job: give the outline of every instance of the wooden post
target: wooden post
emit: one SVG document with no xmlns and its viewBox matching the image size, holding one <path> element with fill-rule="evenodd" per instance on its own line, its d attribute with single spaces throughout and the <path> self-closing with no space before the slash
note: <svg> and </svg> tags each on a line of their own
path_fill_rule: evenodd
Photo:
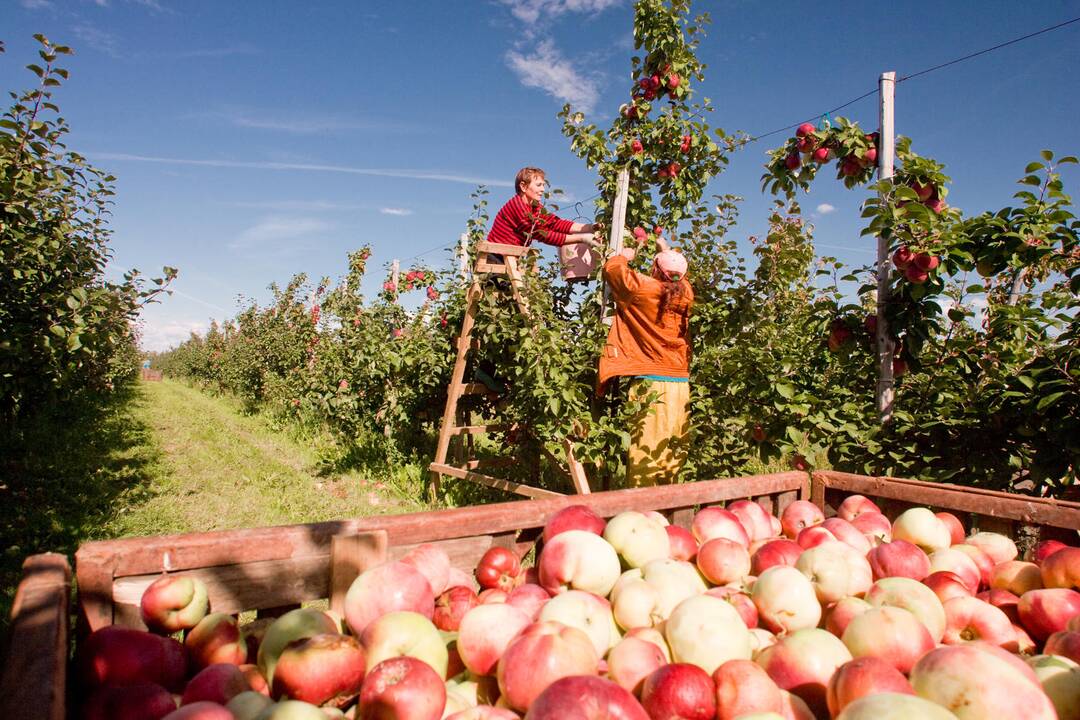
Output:
<svg viewBox="0 0 1080 720">
<path fill-rule="evenodd" d="M 467 282 L 468 278 L 468 241 L 469 237 L 467 233 L 462 233 L 459 238 L 458 250 L 459 276 L 462 282 Z"/>
<path fill-rule="evenodd" d="M 398 259 L 394 259 L 391 268 L 391 281 L 395 289 L 395 295 L 399 294 L 398 286 L 400 273 L 400 263 Z"/>
<path fill-rule="evenodd" d="M 894 385 L 893 366 L 894 344 L 888 324 L 886 312 L 890 299 L 890 280 L 891 270 L 888 238 L 878 236 L 877 276 L 877 329 L 876 334 L 879 368 L 876 399 L 880 423 L 884 425 L 891 421 L 894 408 Z M 880 120 L 878 159 L 878 180 L 892 179 L 895 148 L 894 110 L 895 71 L 882 73 L 879 80 Z"/>
<path fill-rule="evenodd" d="M 628 198 L 629 168 L 622 168 L 617 176 L 616 195 L 613 205 L 612 220 L 608 238 L 609 250 L 608 256 L 621 251 L 623 247 L 623 233 L 626 217 L 626 209 Z M 609 325 L 613 322 L 614 316 L 610 309 L 610 289 L 604 284 L 602 298 L 603 307 L 602 312 L 604 322 Z"/>
</svg>

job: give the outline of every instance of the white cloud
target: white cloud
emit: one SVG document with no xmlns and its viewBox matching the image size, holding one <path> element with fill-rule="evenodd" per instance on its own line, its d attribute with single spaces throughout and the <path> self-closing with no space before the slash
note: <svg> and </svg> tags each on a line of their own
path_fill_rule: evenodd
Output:
<svg viewBox="0 0 1080 720">
<path fill-rule="evenodd" d="M 220 204 L 232 207 L 240 207 L 249 208 L 309 212 L 343 210 L 361 210 L 366 209 L 364 205 L 352 203 L 344 203 L 322 200 L 281 200 L 271 201 L 238 201 L 224 202 Z"/>
<path fill-rule="evenodd" d="M 74 26 L 72 30 L 77 38 L 83 43 L 114 58 L 120 58 L 119 41 L 115 35 L 87 23 L 82 23 Z"/>
<path fill-rule="evenodd" d="M 264 170 L 286 170 L 339 173 L 381 177 L 428 180 L 461 183 L 471 185 L 484 185 L 492 187 L 513 187 L 513 181 L 493 179 L 436 170 L 415 170 L 380 168 L 370 168 L 302 163 L 242 161 L 172 158 L 108 152 L 87 152 L 84 156 L 99 160 L 142 162 L 172 165 Z"/>
<path fill-rule="evenodd" d="M 833 205 L 826 203 L 822 203 L 817 206 L 816 210 L 818 214 L 825 215 L 829 214 L 835 211 L 836 209 Z"/>
<path fill-rule="evenodd" d="M 395 208 L 385 207 L 380 209 L 380 213 L 395 216 L 408 216 L 413 214 L 413 210 L 402 208 Z"/>
<path fill-rule="evenodd" d="M 361 130 L 373 130 L 381 132 L 418 132 L 424 129 L 419 126 L 401 123 L 361 120 L 308 112 L 302 114 L 284 115 L 244 109 L 230 109 L 225 111 L 206 114 L 210 117 L 224 120 L 237 127 L 284 132 L 295 134 L 317 134 Z"/>
<path fill-rule="evenodd" d="M 48 8 L 52 7 L 52 3 L 48 0 L 20 0 L 21 6 L 26 9 L 32 10 Z"/>
<path fill-rule="evenodd" d="M 182 320 L 160 321 L 144 321 L 141 328 L 140 347 L 145 351 L 161 352 L 177 346 L 189 339 L 193 332 L 204 336 L 209 327 L 209 321 Z"/>
<path fill-rule="evenodd" d="M 513 50 L 508 52 L 506 57 L 509 66 L 519 77 L 522 83 L 528 87 L 540 88 L 559 100 L 570 103 L 575 109 L 586 113 L 591 112 L 598 98 L 598 87 L 594 81 L 585 77 L 575 69 L 572 63 L 565 59 L 550 40 L 543 40 L 532 54 L 525 55 Z"/>
<path fill-rule="evenodd" d="M 269 217 L 245 230 L 228 245 L 234 250 L 249 249 L 265 249 L 286 241 L 291 242 L 330 230 L 333 225 L 317 218 L 291 217 Z"/>
<path fill-rule="evenodd" d="M 531 24 L 541 21 L 553 19 L 564 14 L 573 12 L 588 13 L 597 13 L 614 6 L 620 4 L 621 0 L 502 0 L 502 4 L 509 6 L 514 17 L 526 23 Z"/>
</svg>

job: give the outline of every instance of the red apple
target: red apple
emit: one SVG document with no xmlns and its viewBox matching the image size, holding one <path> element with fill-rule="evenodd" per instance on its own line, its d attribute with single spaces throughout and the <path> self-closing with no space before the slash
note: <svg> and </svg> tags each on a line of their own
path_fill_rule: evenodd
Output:
<svg viewBox="0 0 1080 720">
<path fill-rule="evenodd" d="M 696 665 L 685 663 L 672 663 L 659 668 L 646 678 L 642 688 L 641 703 L 652 720 L 713 720 L 716 715 L 716 688 L 710 675 Z"/>
<path fill-rule="evenodd" d="M 825 629 L 838 637 L 842 637 L 848 626 L 854 618 L 869 610 L 873 607 L 863 599 L 856 597 L 845 597 L 830 606 L 826 612 L 825 623 Z"/>
<path fill-rule="evenodd" d="M 443 720 L 520 720 L 518 714 L 506 709 L 488 705 L 478 705 L 452 714 L 447 716 Z"/>
<path fill-rule="evenodd" d="M 796 538 L 796 543 L 805 550 L 827 544 L 839 542 L 835 536 L 827 529 L 820 524 L 801 529 Z"/>
<path fill-rule="evenodd" d="M 650 720 L 649 716 L 631 693 L 612 681 L 593 676 L 571 676 L 554 682 L 533 702 L 527 717 L 531 720 Z"/>
<path fill-rule="evenodd" d="M 587 505 L 576 504 L 565 507 L 554 514 L 546 521 L 543 532 L 543 542 L 548 543 L 558 534 L 567 530 L 581 530 L 602 536 L 606 522 L 600 516 Z M 635 227 L 635 237 L 641 241 L 646 235 L 644 229 Z M 637 233 L 638 229 L 642 231 L 641 238 Z"/>
<path fill-rule="evenodd" d="M 647 238 L 648 234 L 646 230 L 642 227 L 635 227 L 632 232 L 633 236 L 639 241 L 643 241 Z"/>
<path fill-rule="evenodd" d="M 549 593 L 539 585 L 534 583 L 526 583 L 511 591 L 506 599 L 506 603 L 522 610 L 533 622 L 537 619 L 543 606 L 551 597 Z"/>
<path fill-rule="evenodd" d="M 842 161 L 841 168 L 841 174 L 846 177 L 852 177 L 858 174 L 862 169 L 862 165 L 857 157 L 853 155 L 847 157 Z"/>
<path fill-rule="evenodd" d="M 357 720 L 384 720 L 390 718 L 397 720 L 440 720 L 446 703 L 446 688 L 443 680 L 429 665 L 413 657 L 402 656 L 383 661 L 370 670 L 362 684 Z"/>
<path fill-rule="evenodd" d="M 822 164 L 828 161 L 831 155 L 831 150 L 828 148 L 822 147 L 817 149 L 813 153 L 812 158 L 816 163 Z"/>
<path fill-rule="evenodd" d="M 978 640 L 1011 650 L 1017 640 L 1010 621 L 1003 611 L 974 597 L 955 597 L 943 603 L 946 616 L 946 629 L 941 641 L 944 645 L 957 645 Z"/>
<path fill-rule="evenodd" d="M 874 502 L 862 495 L 858 494 L 854 494 L 845 498 L 837 509 L 837 516 L 844 520 L 851 522 L 856 518 L 865 513 L 881 513 L 880 509 Z M 868 317 L 874 317 L 876 323 L 876 314 Z"/>
<path fill-rule="evenodd" d="M 929 200 L 935 191 L 933 184 L 928 182 L 925 185 L 917 181 L 913 181 L 910 186 L 915 192 L 920 202 L 923 201 Z"/>
<path fill-rule="evenodd" d="M 725 508 L 738 518 L 751 542 L 772 537 L 772 531 L 771 516 L 762 506 L 755 502 L 747 500 L 738 500 L 728 504 Z"/>
<path fill-rule="evenodd" d="M 793 566 L 804 549 L 793 540 L 785 538 L 780 538 L 773 540 L 769 540 L 758 548 L 751 557 L 751 574 L 758 577 L 768 568 L 779 565 Z"/>
<path fill-rule="evenodd" d="M 1061 656 L 1068 658 L 1076 662 L 1080 663 L 1080 632 L 1072 630 L 1062 630 L 1051 634 L 1046 640 L 1044 647 L 1044 654 Z"/>
<path fill-rule="evenodd" d="M 785 507 L 781 513 L 780 518 L 784 536 L 794 540 L 801 530 L 807 527 L 822 523 L 825 519 L 821 509 L 809 501 L 801 500 L 796 500 Z"/>
<path fill-rule="evenodd" d="M 909 695 L 915 694 L 906 677 L 892 664 L 876 656 L 857 657 L 841 666 L 830 679 L 827 690 L 827 704 L 831 717 L 837 717 L 846 706 L 862 697 L 883 693 L 899 693 Z"/>
<path fill-rule="evenodd" d="M 1075 589 L 1080 588 L 1080 548 L 1074 547 L 1066 547 L 1059 550 L 1046 557 L 1041 566 L 1041 570 L 1044 587 L 1049 588 L 1070 588 Z"/>
<path fill-rule="evenodd" d="M 991 574 L 995 563 L 985 552 L 976 546 L 964 543 L 954 544 L 951 549 L 962 552 L 972 559 L 979 571 L 980 587 L 989 587 Z"/>
<path fill-rule="evenodd" d="M 388 612 L 397 611 L 412 611 L 431 619 L 434 612 L 434 596 L 428 579 L 414 566 L 399 561 L 386 563 L 364 571 L 352 583 L 345 597 L 345 618 L 353 635 L 360 636 L 369 624 Z"/>
<path fill-rule="evenodd" d="M 1022 594 L 1018 606 L 1018 610 L 1021 623 L 1036 641 L 1043 641 L 1054 633 L 1064 630 L 1070 619 L 1080 614 L 1080 592 L 1066 588 L 1033 589 Z"/>
<path fill-rule="evenodd" d="M 906 246 L 900 246 L 894 253 L 892 257 L 893 263 L 898 270 L 904 270 L 911 262 L 914 257 L 914 252 Z"/>
<path fill-rule="evenodd" d="M 985 718 L 1024 718 L 1028 720 L 1051 720 L 1057 716 L 1050 701 L 1043 691 L 1032 669 L 1022 660 L 1000 648 L 982 642 L 959 646 L 941 646 L 924 655 L 912 670 L 909 680 L 918 695 L 953 711 L 959 720 L 973 720 Z"/>
<path fill-rule="evenodd" d="M 427 579 L 431 587 L 433 596 L 438 596 L 448 588 L 449 574 L 451 565 L 449 557 L 444 549 L 431 544 L 426 543 L 418 546 L 409 551 L 400 561 L 406 564 L 412 565 Z"/>
<path fill-rule="evenodd" d="M 693 562 L 696 557 L 698 550 L 698 544 L 691 532 L 681 526 L 673 525 L 666 525 L 665 530 L 668 535 L 669 541 L 670 554 L 672 559 Z"/>
<path fill-rule="evenodd" d="M 457 648 L 466 667 L 474 674 L 485 675 L 493 672 L 499 659 L 514 637 L 532 622 L 521 609 L 505 603 L 480 605 L 468 611 L 462 618 L 459 626 Z"/>
<path fill-rule="evenodd" d="M 966 536 L 966 531 L 961 521 L 955 514 L 945 511 L 934 513 L 946 526 L 950 532 L 950 537 L 953 545 L 963 543 Z M 938 266 L 936 263 L 931 267 L 923 267 L 924 270 L 931 270 Z"/>
<path fill-rule="evenodd" d="M 600 660 L 589 637 L 582 631 L 556 622 L 537 622 L 527 627 L 510 642 L 497 664 L 497 676 L 502 702 L 519 711 L 526 711 L 540 694 L 553 682 L 563 677 L 595 674 Z"/>
<path fill-rule="evenodd" d="M 539 559 L 539 584 L 552 595 L 576 589 L 605 596 L 611 591 L 621 572 L 619 555 L 612 543 L 602 537 L 586 531 L 568 530 L 558 535 L 544 547 Z M 638 513 L 638 517 L 666 542 L 668 537 L 662 528 L 647 520 Z M 609 523 L 605 532 L 610 533 L 620 526 Z M 656 543 L 644 543 L 651 552 Z M 627 542 L 627 547 L 631 546 L 634 535 Z M 663 548 L 664 557 L 668 554 L 668 548 Z"/>
<path fill-rule="evenodd" d="M 171 691 L 178 691 L 183 685 L 187 668 L 186 654 L 182 645 L 172 638 L 154 635 L 148 632 L 115 626 L 106 626 L 92 633 L 80 647 L 77 660 L 83 687 L 92 688 L 103 685 L 117 686 L 140 685 L 151 683 L 160 685 Z"/>
<path fill-rule="evenodd" d="M 273 682 L 273 696 L 279 699 L 284 697 L 319 705 L 331 704 L 335 707 L 345 707 L 358 695 L 364 678 L 367 661 L 365 650 L 356 638 L 343 635 L 323 634 L 290 643 L 279 657 L 275 670 Z"/>
<path fill-rule="evenodd" d="M 801 164 L 801 159 L 799 153 L 793 152 L 786 156 L 785 161 L 785 165 L 788 170 L 793 171 L 799 168 Z"/>
<path fill-rule="evenodd" d="M 1035 563 L 1041 566 L 1044 560 L 1058 550 L 1063 549 L 1070 546 L 1057 540 L 1045 540 L 1037 543 L 1029 550 L 1025 559 Z"/>
<path fill-rule="evenodd" d="M 936 645 L 925 626 L 910 611 L 894 607 L 870 608 L 853 618 L 844 630 L 842 641 L 855 658 L 876 657 L 888 663 L 901 673 L 907 674 L 918 659 Z"/>
<path fill-rule="evenodd" d="M 207 589 L 204 583 L 197 578 L 184 575 L 166 575 L 161 576 L 148 586 L 142 595 L 140 602 L 140 612 L 143 621 L 151 631 L 167 634 L 192 628 L 205 616 L 209 609 Z"/>
<path fill-rule="evenodd" d="M 954 573 L 960 577 L 969 590 L 969 594 L 973 595 L 977 592 L 981 582 L 981 572 L 973 559 L 967 554 L 949 547 L 946 547 L 932 551 L 929 556 L 931 573 L 946 571 Z"/>
<path fill-rule="evenodd" d="M 668 75 L 667 80 L 667 85 L 670 90 L 674 90 L 680 85 L 681 79 L 679 75 L 673 73 Z"/>
<path fill-rule="evenodd" d="M 838 668 L 853 659 L 851 653 L 840 640 L 825 630 L 816 627 L 799 630 L 778 639 L 776 644 L 762 651 L 756 660 L 781 689 L 787 690 L 804 700 L 816 717 L 827 716 L 826 691 L 830 679 Z"/>
<path fill-rule="evenodd" d="M 889 577 L 877 580 L 865 596 L 866 601 L 877 607 L 888 606 L 904 608 L 915 614 L 927 628 L 935 642 L 939 641 L 946 629 L 946 617 L 941 601 L 931 589 L 919 582 L 906 577 Z"/>
<path fill-rule="evenodd" d="M 456 586 L 448 589 L 437 597 L 432 620 L 438 629 L 445 631 L 457 631 L 462 617 L 470 609 L 480 604 L 477 594 L 470 587 Z"/>
<path fill-rule="evenodd" d="M 871 549 L 867 556 L 875 580 L 885 577 L 906 577 L 921 581 L 930 573 L 930 560 L 924 551 L 915 545 L 904 540 L 895 540 L 891 542 L 885 542 Z"/>
<path fill-rule="evenodd" d="M 811 123 L 807 122 L 800 125 L 796 130 L 796 137 L 802 138 L 813 133 L 815 130 L 815 126 Z"/>
<path fill-rule="evenodd" d="M 977 598 L 997 607 L 1003 611 L 1009 618 L 1012 623 L 1016 624 L 1020 623 L 1018 607 L 1019 601 L 1019 597 L 1010 591 L 1002 589 L 990 589 L 977 594 Z"/>
<path fill-rule="evenodd" d="M 476 578 L 482 588 L 487 589 L 497 588 L 507 592 L 522 582 L 520 560 L 515 552 L 511 549 L 499 546 L 495 546 L 488 549 L 482 557 L 476 568 Z"/>
<path fill-rule="evenodd" d="M 921 581 L 933 591 L 943 603 L 955 597 L 969 597 L 973 596 L 970 586 L 956 573 L 949 571 L 935 571 Z"/>
<path fill-rule="evenodd" d="M 715 538 L 702 544 L 698 551 L 696 559 L 697 566 L 707 580 L 716 585 L 722 585 L 742 579 L 749 574 L 751 565 L 750 557 L 746 547 L 739 543 L 725 538 Z"/>
<path fill-rule="evenodd" d="M 850 522 L 840 517 L 833 517 L 825 519 L 820 526 L 827 530 L 838 540 L 864 555 L 870 550 L 871 544 L 862 532 Z"/>
<path fill-rule="evenodd" d="M 237 665 L 228 663 L 220 663 L 207 666 L 189 680 L 184 690 L 181 700 L 181 705 L 187 705 L 197 702 L 206 701 L 224 705 L 237 695 L 252 689 L 246 678 Z"/>
<path fill-rule="evenodd" d="M 863 159 L 867 164 L 875 164 L 877 161 L 877 148 L 871 147 L 864 152 Z"/>
<path fill-rule="evenodd" d="M 1043 588 L 1040 567 L 1034 563 L 1018 560 L 1013 560 L 995 564 L 991 571 L 988 585 L 992 588 L 1008 590 L 1019 596 L 1030 590 Z"/>
<path fill-rule="evenodd" d="M 923 203 L 928 208 L 935 214 L 941 214 L 946 209 L 946 205 L 944 201 L 940 199 L 934 199 Z"/>
<path fill-rule="evenodd" d="M 243 664 L 238 667 L 244 676 L 252 690 L 252 691 L 270 697 L 270 690 L 266 679 L 255 664 Z"/>
<path fill-rule="evenodd" d="M 770 676 L 757 664 L 748 660 L 733 659 L 726 662 L 716 669 L 712 677 L 716 690 L 716 720 L 730 720 L 750 714 L 771 712 L 779 714 L 784 706 L 780 690 Z"/>
<path fill-rule="evenodd" d="M 244 664 L 248 656 L 247 645 L 235 617 L 222 613 L 212 613 L 207 615 L 193 628 L 187 633 L 184 642 L 193 667 L 199 669 L 218 663 Z"/>
<path fill-rule="evenodd" d="M 892 525 L 887 516 L 879 513 L 864 513 L 852 520 L 852 524 L 866 536 L 871 545 L 892 541 Z"/>
<path fill-rule="evenodd" d="M 635 138 L 631 143 L 631 151 L 635 154 L 641 154 L 644 150 L 644 146 L 640 140 Z"/>
<path fill-rule="evenodd" d="M 656 643 L 639 637 L 628 635 L 618 642 L 609 652 L 607 658 L 608 676 L 622 687 L 639 696 L 642 684 L 645 678 L 658 668 L 666 664 L 668 660 L 663 651 Z"/>
<path fill-rule="evenodd" d="M 92 693 L 83 705 L 81 719 L 86 720 L 160 720 L 176 710 L 176 703 L 171 693 L 158 684 L 141 684 L 128 686 L 107 686 L 99 688 Z"/>
<path fill-rule="evenodd" d="M 817 597 L 813 583 L 801 572 L 794 567 L 778 565 L 768 569 L 760 575 L 751 590 L 751 596 L 758 611 L 760 625 L 775 633 L 791 632 L 804 628 L 816 627 L 822 615 L 822 609 Z"/>
<path fill-rule="evenodd" d="M 926 253 L 918 253 L 913 260 L 913 264 L 921 270 L 928 272 L 932 271 L 940 265 L 940 257 Z M 962 531 L 958 538 L 954 533 L 954 542 L 963 542 L 964 533 Z M 936 513 L 940 516 L 944 514 L 952 515 L 948 513 Z"/>
<path fill-rule="evenodd" d="M 737 611 L 748 629 L 756 628 L 758 623 L 758 613 L 752 599 L 748 594 L 733 587 L 716 587 L 708 590 L 705 594 L 722 599 L 730 603 Z"/>
<path fill-rule="evenodd" d="M 924 284 L 929 279 L 929 274 L 925 271 L 921 269 L 913 263 L 908 265 L 904 270 L 904 275 L 907 280 L 912 283 L 918 285 Z"/>
<path fill-rule="evenodd" d="M 726 538 L 749 548 L 749 538 L 738 517 L 728 510 L 720 507 L 706 507 L 697 512 L 692 520 L 691 533 L 700 544 L 715 538 Z"/>
<path fill-rule="evenodd" d="M 1018 550 L 1012 539 L 1005 535 L 999 533 L 982 531 L 974 534 L 966 540 L 966 544 L 974 545 L 985 552 L 995 564 L 1016 559 L 1018 555 Z"/>
</svg>

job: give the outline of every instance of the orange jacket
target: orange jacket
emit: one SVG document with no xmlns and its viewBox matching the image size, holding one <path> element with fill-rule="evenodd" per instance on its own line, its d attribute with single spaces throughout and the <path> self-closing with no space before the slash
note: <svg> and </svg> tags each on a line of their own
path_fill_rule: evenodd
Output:
<svg viewBox="0 0 1080 720">
<path fill-rule="evenodd" d="M 625 256 L 616 254 L 608 260 L 603 269 L 604 278 L 609 286 L 616 305 L 616 312 L 599 365 L 598 391 L 602 393 L 609 379 L 618 376 L 658 375 L 683 378 L 689 375 L 690 349 L 688 331 L 688 320 L 693 300 L 693 291 L 684 279 L 684 294 L 677 300 L 673 300 L 658 323 L 657 317 L 664 284 L 652 277 L 632 270 Z"/>
</svg>

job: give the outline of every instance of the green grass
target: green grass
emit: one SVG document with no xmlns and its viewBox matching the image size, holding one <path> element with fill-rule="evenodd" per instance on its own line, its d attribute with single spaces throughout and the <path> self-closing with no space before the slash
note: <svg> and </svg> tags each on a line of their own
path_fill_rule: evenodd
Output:
<svg viewBox="0 0 1080 720">
<path fill-rule="evenodd" d="M 366 472 L 350 469 L 327 470 L 321 460 L 330 439 L 300 435 L 273 425 L 266 417 L 242 415 L 238 403 L 207 395 L 177 381 L 141 382 L 119 395 L 82 401 L 36 418 L 0 449 L 0 549 L 0 625 L 5 624 L 24 557 L 37 552 L 54 551 L 71 555 L 86 540 L 297 523 L 378 514 L 410 512 L 423 509 L 421 463 L 407 463 Z"/>
</svg>

